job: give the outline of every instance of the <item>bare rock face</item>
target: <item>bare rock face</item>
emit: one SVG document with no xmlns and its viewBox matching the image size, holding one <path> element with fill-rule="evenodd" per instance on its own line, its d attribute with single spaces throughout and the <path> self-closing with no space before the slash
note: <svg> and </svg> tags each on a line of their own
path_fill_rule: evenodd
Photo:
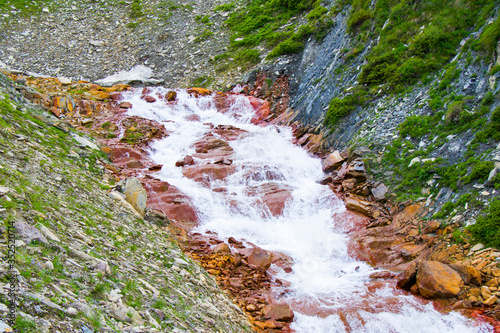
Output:
<svg viewBox="0 0 500 333">
<path fill-rule="evenodd" d="M 436 261 L 423 261 L 420 265 L 416 276 L 419 293 L 426 298 L 448 298 L 457 296 L 464 284 L 463 280 L 457 272 L 447 265 Z"/>
</svg>

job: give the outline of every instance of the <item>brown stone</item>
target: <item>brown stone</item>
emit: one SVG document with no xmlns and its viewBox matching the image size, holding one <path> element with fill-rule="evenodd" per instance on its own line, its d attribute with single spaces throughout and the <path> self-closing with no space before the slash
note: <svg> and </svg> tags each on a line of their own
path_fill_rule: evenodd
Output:
<svg viewBox="0 0 500 333">
<path fill-rule="evenodd" d="M 165 99 L 170 102 L 170 101 L 174 101 L 177 97 L 177 93 L 174 91 L 168 91 L 165 96 Z"/>
<path fill-rule="evenodd" d="M 333 171 L 343 164 L 342 163 L 345 159 L 341 156 L 339 151 L 335 150 L 334 152 L 329 155 L 324 159 L 322 163 L 323 171 L 325 172 L 329 172 Z"/>
<path fill-rule="evenodd" d="M 463 285 L 462 279 L 458 273 L 446 264 L 434 261 L 424 261 L 421 262 L 416 276 L 418 289 L 421 295 L 427 298 L 448 298 L 456 296 L 460 291 Z"/>
<path fill-rule="evenodd" d="M 493 295 L 483 301 L 484 306 L 485 305 L 491 306 L 494 305 L 497 301 L 497 296 Z"/>
<path fill-rule="evenodd" d="M 401 275 L 398 280 L 397 285 L 398 287 L 403 289 L 408 290 L 416 283 L 417 267 L 417 263 L 413 261 Z"/>
<path fill-rule="evenodd" d="M 487 299 L 491 297 L 491 292 L 487 286 L 481 286 L 480 291 L 480 293 L 483 298 L 483 299 Z"/>
<path fill-rule="evenodd" d="M 471 283 L 471 277 L 474 273 L 473 270 L 476 271 L 472 266 L 468 266 L 458 263 L 454 263 L 452 264 L 448 264 L 448 266 L 455 270 L 460 276 L 466 285 Z"/>
<path fill-rule="evenodd" d="M 127 109 L 132 108 L 132 104 L 129 102 L 121 102 L 119 105 L 120 108 L 125 108 Z"/>
<path fill-rule="evenodd" d="M 257 267 L 261 267 L 265 269 L 269 268 L 272 262 L 272 253 L 258 247 L 255 247 L 252 251 L 247 261 L 249 265 L 252 265 Z"/>
<path fill-rule="evenodd" d="M 270 304 L 263 308 L 264 315 L 278 321 L 287 321 L 289 322 L 293 320 L 294 316 L 294 314 L 290 307 L 286 304 Z"/>
<path fill-rule="evenodd" d="M 157 101 L 156 100 L 153 96 L 145 95 L 143 99 L 147 102 L 149 103 L 153 103 Z"/>
<path fill-rule="evenodd" d="M 345 200 L 346 207 L 347 209 L 361 213 L 367 216 L 371 216 L 372 212 L 372 205 L 370 202 L 359 199 L 352 197 L 346 197 Z"/>
<path fill-rule="evenodd" d="M 369 278 L 374 279 L 390 279 L 395 277 L 396 276 L 394 273 L 387 271 L 384 271 L 380 272 L 375 272 L 370 275 Z"/>
<path fill-rule="evenodd" d="M 432 233 L 439 229 L 441 223 L 435 220 L 431 220 L 433 221 L 429 221 L 426 225 L 422 230 L 422 234 L 427 234 Z"/>
<path fill-rule="evenodd" d="M 224 243 L 220 243 L 222 244 L 218 244 L 213 250 L 213 253 L 231 253 L 231 251 L 228 245 L 229 244 Z"/>
</svg>

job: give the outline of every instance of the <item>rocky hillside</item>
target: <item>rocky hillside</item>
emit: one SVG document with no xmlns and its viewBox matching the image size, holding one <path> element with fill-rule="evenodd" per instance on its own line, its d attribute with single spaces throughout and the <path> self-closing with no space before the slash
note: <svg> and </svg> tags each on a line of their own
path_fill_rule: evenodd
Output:
<svg viewBox="0 0 500 333">
<path fill-rule="evenodd" d="M 127 201 L 106 170 L 107 158 L 100 150 L 94 140 L 74 131 L 69 124 L 61 121 L 37 105 L 28 102 L 22 95 L 38 93 L 23 85 L 22 79 L 15 84 L 0 73 L 0 171 L 2 175 L 0 183 L 0 213 L 4 224 L 0 227 L 4 235 L 9 222 L 14 226 L 18 237 L 16 241 L 17 303 L 18 315 L 16 325 L 18 332 L 236 332 L 251 331 L 245 316 L 218 287 L 214 279 L 202 268 L 182 253 L 171 233 L 168 219 L 159 213 L 148 209 L 142 217 L 145 202 Z M 4 315 L 8 310 L 8 274 L 3 274 L 0 298 L 0 310 Z M 132 181 L 121 186 L 122 192 L 144 191 L 139 183 Z M 7 258 L 7 240 L 1 237 L 1 256 Z M 2 260 L 2 272 L 8 272 L 8 261 Z"/>
</svg>

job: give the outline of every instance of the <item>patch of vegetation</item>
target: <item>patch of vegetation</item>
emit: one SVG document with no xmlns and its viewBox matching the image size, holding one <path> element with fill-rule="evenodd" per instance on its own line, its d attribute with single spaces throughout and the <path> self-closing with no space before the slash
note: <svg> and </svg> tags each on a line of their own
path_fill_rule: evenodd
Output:
<svg viewBox="0 0 500 333">
<path fill-rule="evenodd" d="M 335 98 L 331 100 L 325 119 L 325 125 L 331 127 L 337 124 L 338 121 L 342 118 L 354 111 L 358 106 L 362 106 L 367 100 L 367 92 L 362 89 L 357 89 L 342 98 Z"/>
<path fill-rule="evenodd" d="M 491 13 L 491 9 L 495 4 L 495 0 L 481 0 L 477 1 L 459 0 L 434 1 L 430 0 L 408 2 L 404 0 L 379 0 L 371 7 L 372 2 L 368 0 L 343 0 L 341 6 L 351 5 L 351 9 L 348 21 L 348 29 L 361 42 L 379 36 L 378 44 L 373 48 L 367 58 L 368 63 L 363 67 L 359 77 L 359 82 L 371 86 L 383 85 L 389 91 L 399 92 L 425 78 L 439 69 L 455 55 L 460 41 L 472 31 L 474 27 L 480 27 Z M 483 50 L 490 52 L 495 45 L 500 36 L 500 20 L 497 20 L 485 29 L 478 43 Z"/>
<path fill-rule="evenodd" d="M 23 16 L 28 16 L 36 14 L 40 12 L 44 6 L 53 2 L 53 0 L 4 0 L 0 2 L 0 13 L 6 13 L 10 12 L 14 9 L 19 12 Z"/>
<path fill-rule="evenodd" d="M 190 85 L 194 87 L 200 87 L 205 88 L 209 86 L 213 82 L 213 78 L 212 78 L 209 76 L 200 76 L 196 78 L 192 80 L 191 79 Z"/>
<path fill-rule="evenodd" d="M 236 52 L 241 49 L 254 48 L 262 43 L 269 47 L 273 48 L 267 58 L 271 59 L 283 55 L 297 53 L 303 49 L 306 39 L 312 35 L 318 40 L 322 40 L 332 23 L 326 8 L 322 6 L 320 0 L 305 0 L 301 1 L 287 0 L 248 0 L 244 10 L 237 10 L 232 12 L 226 22 L 227 26 L 235 33 L 231 38 L 231 52 Z M 298 26 L 291 23 L 295 18 L 295 16 L 307 11 L 308 23 Z M 230 10 L 234 8 L 233 3 L 226 6 L 219 6 L 215 10 Z"/>
<path fill-rule="evenodd" d="M 492 201 L 489 207 L 485 212 L 485 215 L 479 216 L 476 221 L 474 225 L 468 227 L 468 229 L 472 234 L 477 241 L 482 243 L 487 246 L 491 246 L 493 247 L 500 248 L 500 199 L 495 199 L 497 200 Z"/>
<path fill-rule="evenodd" d="M 144 16 L 142 1 L 140 0 L 132 0 L 132 2 L 129 9 L 129 14 L 128 14 L 131 19 L 137 19 Z"/>
</svg>

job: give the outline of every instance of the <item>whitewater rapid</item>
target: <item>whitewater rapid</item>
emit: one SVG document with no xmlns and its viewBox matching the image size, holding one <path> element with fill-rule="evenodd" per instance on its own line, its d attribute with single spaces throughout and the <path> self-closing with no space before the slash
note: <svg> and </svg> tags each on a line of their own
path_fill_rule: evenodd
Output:
<svg viewBox="0 0 500 333">
<path fill-rule="evenodd" d="M 140 90 L 124 93 L 124 98 L 133 105 L 128 114 L 162 122 L 170 136 L 152 144 L 149 154 L 154 162 L 164 166 L 155 176 L 177 187 L 190 197 L 201 221 L 196 232 L 215 231 L 221 239 L 233 237 L 259 246 L 267 250 L 284 253 L 293 259 L 292 273 L 285 273 L 280 267 L 271 267 L 278 278 L 289 282 L 288 292 L 282 300 L 290 304 L 296 314 L 291 328 L 300 333 L 335 332 L 464 332 L 490 332 L 490 327 L 473 321 L 455 312 L 443 314 L 435 310 L 432 304 L 396 290 L 383 282 L 373 285 L 369 278 L 373 268 L 350 257 L 347 250 L 349 221 L 343 220 L 345 207 L 329 188 L 317 182 L 324 176 L 320 159 L 310 155 L 299 146 L 292 143 L 293 136 L 289 127 L 257 126 L 250 123 L 254 112 L 247 97 L 240 95 L 234 97 L 230 109 L 224 113 L 218 112 L 213 96 L 193 98 L 184 90 L 177 90 L 177 102 L 168 104 L 161 100 L 150 104 L 142 99 Z M 223 180 L 212 181 L 208 187 L 184 177 L 181 168 L 175 166 L 175 162 L 195 153 L 192 144 L 203 137 L 211 129 L 211 125 L 232 125 L 247 132 L 238 140 L 228 142 L 234 151 L 232 159 L 237 171 Z M 292 189 L 292 199 L 287 202 L 282 215 L 274 216 L 247 191 L 247 187 L 260 185 L 271 181 Z M 211 190 L 226 187 L 232 202 L 227 201 L 227 194 Z M 166 88 L 154 88 L 152 95 L 167 93 Z M 199 121 L 186 120 L 187 116 L 198 115 Z M 249 177 L 249 170 L 258 173 L 259 177 Z"/>
</svg>

